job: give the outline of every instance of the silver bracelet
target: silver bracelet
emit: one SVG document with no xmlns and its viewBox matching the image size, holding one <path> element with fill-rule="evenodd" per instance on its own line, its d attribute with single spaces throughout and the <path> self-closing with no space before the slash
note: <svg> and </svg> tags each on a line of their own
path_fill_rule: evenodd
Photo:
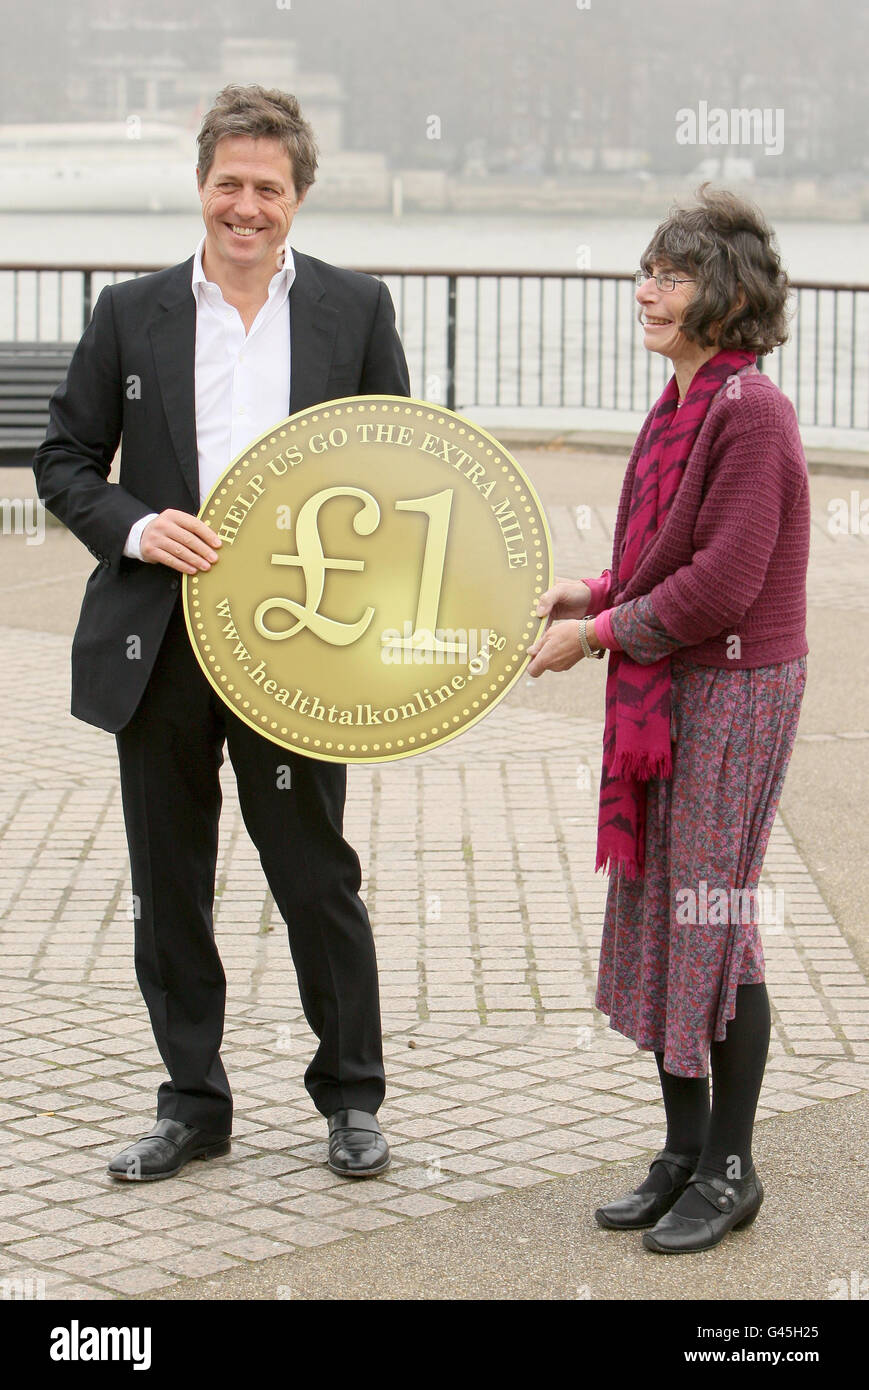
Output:
<svg viewBox="0 0 869 1390">
<path fill-rule="evenodd" d="M 589 621 L 587 617 L 584 617 L 578 620 L 580 642 L 585 658 L 602 659 L 604 654 L 603 647 L 596 651 L 592 650 L 588 641 L 587 634 L 587 625 Z"/>
</svg>

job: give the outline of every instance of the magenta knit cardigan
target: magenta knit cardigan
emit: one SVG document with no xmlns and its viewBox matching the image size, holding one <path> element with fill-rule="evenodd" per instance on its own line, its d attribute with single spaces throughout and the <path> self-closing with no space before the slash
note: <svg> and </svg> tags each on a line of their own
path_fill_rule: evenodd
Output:
<svg viewBox="0 0 869 1390">
<path fill-rule="evenodd" d="M 610 582 L 593 586 L 592 614 L 648 593 L 660 624 L 688 650 L 683 655 L 697 664 L 733 669 L 778 664 L 806 654 L 806 576 L 809 550 L 810 504 L 807 467 L 794 408 L 789 400 L 765 374 L 741 376 L 739 397 L 721 394 L 711 405 L 686 464 L 684 475 L 664 524 L 648 546 L 623 592 L 618 591 L 618 563 L 623 543 L 636 462 L 652 416 L 647 417 L 630 457 L 615 525 L 612 571 L 600 577 Z"/>
</svg>

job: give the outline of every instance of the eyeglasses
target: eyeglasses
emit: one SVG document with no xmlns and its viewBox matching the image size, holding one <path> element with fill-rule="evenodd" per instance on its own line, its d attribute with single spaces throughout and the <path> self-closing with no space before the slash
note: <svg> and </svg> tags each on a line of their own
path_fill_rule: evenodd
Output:
<svg viewBox="0 0 869 1390">
<path fill-rule="evenodd" d="M 641 287 L 650 279 L 655 280 L 658 289 L 664 292 L 672 292 L 677 284 L 686 283 L 695 283 L 692 279 L 683 278 L 681 279 L 669 274 L 650 275 L 639 269 L 635 274 L 635 282 L 637 287 Z"/>
</svg>

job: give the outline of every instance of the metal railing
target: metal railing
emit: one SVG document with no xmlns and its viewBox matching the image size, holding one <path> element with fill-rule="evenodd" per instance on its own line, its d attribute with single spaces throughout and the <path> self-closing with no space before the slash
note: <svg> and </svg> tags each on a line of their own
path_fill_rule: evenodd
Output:
<svg viewBox="0 0 869 1390">
<path fill-rule="evenodd" d="M 410 366 L 414 395 L 460 410 L 505 406 L 648 411 L 671 373 L 669 361 L 644 350 L 631 275 L 557 271 L 368 268 L 387 283 L 395 302 L 397 322 Z M 801 424 L 869 429 L 869 284 L 798 282 L 794 282 L 790 341 L 759 363 L 794 402 Z M 154 266 L 77 264 L 54 268 L 23 264 L 0 266 L 0 343 L 75 343 L 89 320 L 98 292 L 107 284 L 160 269 Z"/>
</svg>

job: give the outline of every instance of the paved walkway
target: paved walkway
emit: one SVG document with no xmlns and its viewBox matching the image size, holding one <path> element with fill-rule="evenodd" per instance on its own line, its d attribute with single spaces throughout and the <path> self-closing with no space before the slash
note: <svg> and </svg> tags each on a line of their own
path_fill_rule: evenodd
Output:
<svg viewBox="0 0 869 1390">
<path fill-rule="evenodd" d="M 663 1114 L 653 1064 L 591 1008 L 606 884 L 593 874 L 602 697 L 597 670 L 576 669 L 573 708 L 586 704 L 594 719 L 532 707 L 535 690 L 521 690 L 461 738 L 416 760 L 351 771 L 346 830 L 361 856 L 380 963 L 388 1090 L 381 1117 L 393 1148 L 393 1166 L 381 1180 L 350 1184 L 325 1169 L 325 1128 L 300 1081 L 313 1041 L 301 1011 L 283 928 L 241 823 L 231 770 L 225 774 L 216 925 L 230 990 L 224 1056 L 237 1103 L 233 1152 L 224 1160 L 192 1164 L 169 1183 L 119 1186 L 105 1176 L 106 1159 L 150 1125 L 156 1087 L 163 1074 L 132 972 L 129 883 L 113 739 L 68 717 L 68 635 L 18 628 L 0 628 L 0 698 L 4 715 L 4 774 L 0 791 L 0 1001 L 0 1280 L 42 1281 L 48 1299 L 183 1294 L 186 1280 L 238 1274 L 278 1257 L 457 1212 L 632 1158 L 637 1175 L 661 1143 Z M 762 884 L 776 909 L 763 928 L 775 1022 L 759 1117 L 763 1120 L 854 1096 L 869 1088 L 869 992 L 860 964 L 781 818 L 774 829 Z M 814 536 L 813 593 L 869 612 L 862 537 L 832 538 L 819 511 Z M 615 506 L 594 506 L 591 520 L 557 501 L 548 505 L 560 573 L 590 573 L 605 564 Z M 861 742 L 867 732 L 847 727 L 820 737 Z M 29 691 L 39 691 L 40 728 L 31 728 Z"/>
</svg>

